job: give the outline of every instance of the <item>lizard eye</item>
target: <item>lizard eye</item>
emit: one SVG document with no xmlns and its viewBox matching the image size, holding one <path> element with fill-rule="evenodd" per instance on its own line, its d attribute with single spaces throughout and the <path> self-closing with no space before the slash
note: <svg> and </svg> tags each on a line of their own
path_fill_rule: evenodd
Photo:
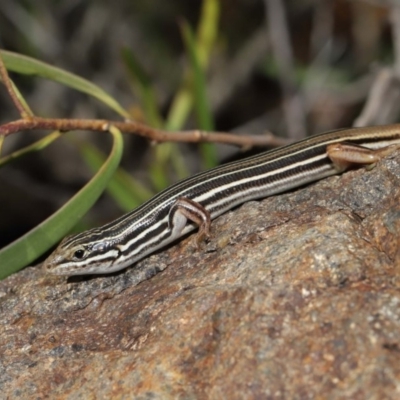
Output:
<svg viewBox="0 0 400 400">
<path fill-rule="evenodd" d="M 86 252 L 82 249 L 78 249 L 80 250 L 76 250 L 74 253 L 74 258 L 78 259 L 82 259 L 85 253 Z"/>
</svg>

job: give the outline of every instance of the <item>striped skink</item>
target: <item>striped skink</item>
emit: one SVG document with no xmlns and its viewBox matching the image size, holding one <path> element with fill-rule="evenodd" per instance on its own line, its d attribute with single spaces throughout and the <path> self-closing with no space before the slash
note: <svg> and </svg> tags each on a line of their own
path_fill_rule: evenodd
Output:
<svg viewBox="0 0 400 400">
<path fill-rule="evenodd" d="M 178 183 L 163 191 L 136 209 L 108 224 L 65 238 L 44 263 L 44 270 L 59 275 L 106 274 L 123 269 L 199 227 L 198 241 L 209 236 L 211 220 L 242 203 L 280 193 L 332 175 L 341 173 L 354 166 L 364 166 L 371 167 L 382 158 L 400 147 L 400 124 L 383 126 L 356 128 L 333 131 L 313 136 L 296 143 L 239 161 L 220 166 L 193 176 Z"/>
</svg>

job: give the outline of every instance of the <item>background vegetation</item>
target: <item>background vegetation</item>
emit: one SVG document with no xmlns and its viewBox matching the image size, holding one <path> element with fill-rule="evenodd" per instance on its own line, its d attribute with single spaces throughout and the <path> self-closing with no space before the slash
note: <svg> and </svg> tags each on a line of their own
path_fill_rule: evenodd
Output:
<svg viewBox="0 0 400 400">
<path fill-rule="evenodd" d="M 154 127 L 173 130 L 194 129 L 229 131 L 239 134 L 263 134 L 267 131 L 294 140 L 317 132 L 349 126 L 391 123 L 399 120 L 400 90 L 400 5 L 398 1 L 350 0 L 210 0 L 138 1 L 116 0 L 112 2 L 75 0 L 65 1 L 46 0 L 41 2 L 17 1 L 0 3 L 0 47 L 36 58 L 82 77 L 106 91 L 123 106 L 131 118 Z M 61 206 L 88 181 L 104 156 L 95 149 L 108 153 L 111 141 L 107 135 L 83 131 L 69 133 L 42 151 L 30 153 L 0 168 L 0 247 L 6 245 L 37 225 Z M 190 174 L 237 156 L 238 150 L 225 145 L 161 144 L 154 146 L 146 139 L 126 135 L 123 162 L 112 196 L 104 195 L 76 230 L 102 224 L 130 209 L 167 185 Z M 92 97 L 50 80 L 15 74 L 10 74 L 36 115 L 57 118 L 121 118 L 114 111 Z M 1 155 L 5 156 L 42 138 L 45 132 L 38 130 L 9 135 L 2 145 Z M 18 115 L 4 88 L 0 93 L 0 124 L 16 119 Z M 128 192 L 118 193 L 121 187 L 129 188 Z"/>
</svg>

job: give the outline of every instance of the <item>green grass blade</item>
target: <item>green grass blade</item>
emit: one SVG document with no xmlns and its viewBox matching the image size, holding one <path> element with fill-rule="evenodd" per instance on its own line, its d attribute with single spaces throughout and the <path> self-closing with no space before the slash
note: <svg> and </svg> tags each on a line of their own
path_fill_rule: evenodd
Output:
<svg viewBox="0 0 400 400">
<path fill-rule="evenodd" d="M 139 182 L 133 178 L 123 169 L 119 167 L 110 181 L 107 186 L 107 190 L 122 210 L 127 212 L 138 206 L 150 198 L 154 194 Z M 93 171 L 98 170 L 105 161 L 105 155 L 95 147 L 89 143 L 84 142 L 76 143 L 81 154 L 85 161 Z"/>
<path fill-rule="evenodd" d="M 218 36 L 218 27 L 220 11 L 220 4 L 219 0 L 204 0 L 202 6 L 201 16 L 196 35 L 197 50 L 199 61 L 203 69 L 207 68 L 212 50 L 215 42 Z"/>
<path fill-rule="evenodd" d="M 21 269 L 36 259 L 60 240 L 64 236 L 68 233 L 71 229 L 92 206 L 104 190 L 110 179 L 113 175 L 119 164 L 121 158 L 123 147 L 123 141 L 121 133 L 114 127 L 110 127 L 113 138 L 113 146 L 109 156 L 106 161 L 94 177 L 82 189 L 54 214 L 42 223 L 26 234 L 0 251 L 0 279 L 4 278 L 13 273 Z"/>
<path fill-rule="evenodd" d="M 193 99 L 190 80 L 187 75 L 179 91 L 175 95 L 172 101 L 166 120 L 165 128 L 172 131 L 179 130 L 183 127 L 193 106 Z"/>
<path fill-rule="evenodd" d="M 4 157 L 0 159 L 0 168 L 12 161 L 16 159 L 32 152 L 39 151 L 43 149 L 49 145 L 64 134 L 58 131 L 54 131 L 37 141 Z M 4 136 L 0 136 L 0 139 L 5 137 Z"/>
<path fill-rule="evenodd" d="M 168 174 L 168 167 L 169 161 L 176 153 L 178 149 L 175 143 L 162 143 L 154 147 L 153 156 L 154 162 L 152 162 L 149 168 L 150 173 L 150 177 L 152 184 L 156 191 L 160 191 L 166 187 L 170 184 Z"/>
<path fill-rule="evenodd" d="M 206 80 L 197 52 L 195 38 L 193 33 L 188 23 L 184 22 L 181 24 L 182 29 L 182 33 L 193 73 L 194 95 L 194 100 L 200 128 L 204 130 L 214 130 L 214 125 L 206 91 Z"/>
<path fill-rule="evenodd" d="M 220 0 L 203 0 L 200 20 L 197 29 L 196 38 L 187 38 L 191 41 L 190 46 L 197 52 L 196 57 L 200 66 L 203 71 L 207 69 L 212 49 L 215 42 L 218 36 L 218 26 L 220 11 Z M 173 99 L 171 105 L 167 118 L 166 129 L 173 130 L 180 130 L 184 125 L 192 109 L 194 101 L 193 94 L 193 77 L 190 71 L 186 70 L 180 87 Z M 187 46 L 186 39 L 184 36 L 184 40 Z M 208 129 L 204 127 L 202 129 Z"/>
<path fill-rule="evenodd" d="M 207 96 L 206 87 L 206 80 L 205 75 L 200 63 L 196 48 L 196 44 L 193 32 L 188 24 L 184 22 L 182 25 L 182 33 L 188 54 L 193 73 L 194 103 L 200 129 L 210 131 L 214 130 L 214 123 Z M 202 156 L 205 168 L 210 168 L 216 165 L 216 154 L 214 145 L 210 144 L 202 144 L 201 146 Z"/>
<path fill-rule="evenodd" d="M 22 105 L 27 115 L 28 116 L 32 116 L 34 115 L 32 111 L 24 98 L 17 87 L 11 79 L 10 78 L 11 85 L 13 89 L 14 93 L 19 101 Z"/>
<path fill-rule="evenodd" d="M 89 95 L 99 100 L 108 106 L 120 115 L 129 119 L 129 113 L 121 107 L 117 101 L 110 96 L 102 89 L 90 82 L 76 75 L 30 57 L 7 51 L 2 50 L 1 55 L 5 65 L 8 70 L 22 74 L 29 75 L 36 75 L 59 83 Z"/>
<path fill-rule="evenodd" d="M 123 47 L 121 51 L 121 56 L 126 68 L 133 83 L 133 84 L 139 93 L 144 110 L 147 122 L 154 128 L 159 128 L 163 126 L 163 120 L 157 104 L 156 97 L 153 89 L 151 80 L 132 51 L 127 47 Z"/>
</svg>

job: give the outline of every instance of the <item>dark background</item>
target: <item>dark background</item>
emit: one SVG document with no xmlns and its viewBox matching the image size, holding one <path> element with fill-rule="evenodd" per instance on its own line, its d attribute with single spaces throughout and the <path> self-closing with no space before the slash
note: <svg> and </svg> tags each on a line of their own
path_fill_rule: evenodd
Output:
<svg viewBox="0 0 400 400">
<path fill-rule="evenodd" d="M 302 0 L 290 1 L 268 0 L 220 0 L 221 11 L 218 37 L 207 74 L 208 95 L 217 130 L 261 134 L 268 129 L 277 135 L 297 139 L 309 134 L 354 125 L 391 123 L 399 120 L 399 31 L 399 6 L 396 1 L 352 0 Z M 155 89 L 160 110 L 166 115 L 174 94 L 178 90 L 187 61 L 178 22 L 184 19 L 195 29 L 203 2 L 195 0 L 87 1 L 76 0 L 48 1 L 0 1 L 0 48 L 29 55 L 77 74 L 100 86 L 115 98 L 139 120 L 145 122 L 138 97 L 131 85 L 121 58 L 121 47 L 126 46 L 132 50 L 151 79 Z M 43 220 L 72 196 L 92 175 L 71 144 L 63 139 L 41 152 L 30 155 L 0 169 L 0 247 L 10 242 Z M 118 118 L 111 111 L 87 96 L 46 80 L 11 74 L 36 115 L 66 118 Z M 123 164 L 126 170 L 154 191 L 147 173 L 154 154 L 145 139 L 127 137 Z M 108 196 L 104 195 L 91 212 L 85 222 L 88 226 L 102 224 L 122 213 Z M 42 137 L 45 132 L 21 132 L 7 137 L 2 154 L 9 153 Z M 19 116 L 3 88 L 0 92 L 0 123 L 14 120 Z M 182 145 L 183 154 L 192 174 L 200 168 L 195 145 Z M 103 135 L 79 131 L 79 138 L 92 141 L 105 150 L 109 148 L 110 141 Z M 219 162 L 232 158 L 232 150 L 218 146 Z M 197 128 L 195 114 L 184 128 Z M 177 179 L 172 174 L 171 183 Z"/>
</svg>

